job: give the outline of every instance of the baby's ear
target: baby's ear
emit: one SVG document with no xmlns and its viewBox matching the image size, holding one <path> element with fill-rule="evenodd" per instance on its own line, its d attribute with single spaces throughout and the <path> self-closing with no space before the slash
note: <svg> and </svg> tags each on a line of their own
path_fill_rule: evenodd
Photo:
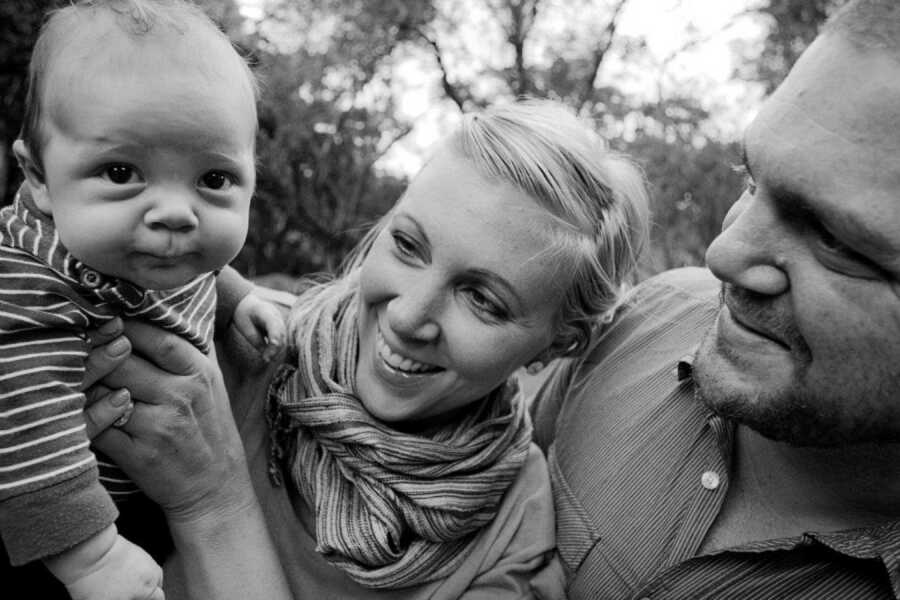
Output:
<svg viewBox="0 0 900 600">
<path fill-rule="evenodd" d="M 28 187 L 31 193 L 32 198 L 39 210 L 51 215 L 51 210 L 48 192 L 44 174 L 37 161 L 35 161 L 30 151 L 22 139 L 16 139 L 12 145 L 12 149 L 23 172 L 25 177 L 25 183 Z"/>
</svg>

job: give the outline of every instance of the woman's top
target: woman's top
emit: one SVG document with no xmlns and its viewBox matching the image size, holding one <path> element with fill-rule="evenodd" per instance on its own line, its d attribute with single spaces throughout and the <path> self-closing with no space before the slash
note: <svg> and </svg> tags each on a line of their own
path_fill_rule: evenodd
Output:
<svg viewBox="0 0 900 600">
<path fill-rule="evenodd" d="M 291 485 L 274 485 L 269 478 L 270 436 L 265 414 L 268 388 L 278 366 L 264 364 L 248 343 L 232 328 L 219 341 L 218 354 L 232 403 L 233 412 L 243 441 L 254 486 L 293 594 L 297 598 L 325 599 L 332 598 L 350 599 L 389 598 L 395 599 L 484 598 L 563 598 L 562 572 L 554 556 L 555 528 L 552 498 L 546 462 L 538 448 L 532 444 L 520 472 L 503 498 L 496 516 L 477 536 L 454 572 L 444 579 L 411 587 L 377 590 L 362 586 L 316 551 L 314 514 Z M 174 589 L 170 597 L 180 597 Z"/>
</svg>

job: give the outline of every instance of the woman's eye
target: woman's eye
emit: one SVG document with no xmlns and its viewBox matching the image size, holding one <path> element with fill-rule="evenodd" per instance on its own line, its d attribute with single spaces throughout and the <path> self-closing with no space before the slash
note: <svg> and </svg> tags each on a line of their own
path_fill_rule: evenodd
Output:
<svg viewBox="0 0 900 600">
<path fill-rule="evenodd" d="M 140 182 L 140 178 L 135 168 L 129 165 L 123 164 L 116 164 L 108 167 L 103 171 L 102 176 L 114 184 L 121 185 Z"/>
<path fill-rule="evenodd" d="M 411 256 L 415 254 L 415 246 L 406 236 L 399 233 L 392 234 L 395 246 L 400 253 L 406 256 Z"/>
<path fill-rule="evenodd" d="M 210 171 L 201 176 L 200 180 L 201 186 L 217 191 L 223 191 L 228 189 L 235 184 L 235 179 L 227 173 L 220 171 Z"/>
<path fill-rule="evenodd" d="M 471 303 L 478 311 L 486 313 L 495 318 L 504 318 L 506 315 L 506 311 L 487 295 L 477 289 L 468 289 L 467 294 Z"/>
</svg>

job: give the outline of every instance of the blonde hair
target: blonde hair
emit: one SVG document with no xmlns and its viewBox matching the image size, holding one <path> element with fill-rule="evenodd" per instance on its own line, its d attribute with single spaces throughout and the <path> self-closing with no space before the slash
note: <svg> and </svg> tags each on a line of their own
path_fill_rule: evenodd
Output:
<svg viewBox="0 0 900 600">
<path fill-rule="evenodd" d="M 559 103 L 529 100 L 494 107 L 464 116 L 461 126 L 450 136 L 449 143 L 487 177 L 501 180 L 515 186 L 536 200 L 553 219 L 551 251 L 562 257 L 557 262 L 561 269 L 568 269 L 570 285 L 565 295 L 558 319 L 558 333 L 546 358 L 578 354 L 588 345 L 599 322 L 615 308 L 629 276 L 635 268 L 649 230 L 649 200 L 644 178 L 640 170 L 627 156 L 609 149 L 605 141 L 595 133 L 592 126 Z M 339 278 L 323 282 L 321 277 L 305 279 L 306 290 L 295 304 L 289 321 L 290 337 L 294 340 L 325 305 L 356 293 L 359 285 L 359 270 L 374 241 L 392 216 L 390 210 L 366 235 L 345 260 Z"/>
<path fill-rule="evenodd" d="M 643 174 L 630 158 L 610 149 L 591 124 L 560 103 L 549 101 L 523 100 L 466 115 L 450 142 L 487 177 L 499 179 L 515 186 L 536 200 L 552 216 L 555 223 L 552 248 L 563 260 L 557 261 L 572 281 L 563 301 L 557 338 L 549 351 L 553 357 L 580 353 L 589 342 L 597 322 L 614 308 L 629 276 L 636 266 L 649 231 L 649 198 Z"/>
<path fill-rule="evenodd" d="M 42 150 L 43 146 L 41 127 L 43 111 L 45 80 L 53 60 L 58 56 L 60 45 L 78 34 L 78 28 L 102 11 L 112 14 L 121 30 L 133 36 L 146 35 L 158 28 L 163 27 L 184 34 L 189 26 L 200 26 L 213 32 L 233 48 L 231 41 L 199 7 L 186 0 L 81 0 L 70 5 L 48 12 L 34 47 L 29 64 L 28 81 L 22 130 L 19 135 L 28 149 L 37 167 L 43 172 Z M 247 75 L 255 100 L 259 95 L 259 87 L 256 79 L 246 62 L 238 55 Z"/>
</svg>

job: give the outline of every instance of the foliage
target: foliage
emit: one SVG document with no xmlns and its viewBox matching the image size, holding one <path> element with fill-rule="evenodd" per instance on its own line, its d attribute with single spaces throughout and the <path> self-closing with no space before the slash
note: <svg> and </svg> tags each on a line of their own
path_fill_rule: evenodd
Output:
<svg viewBox="0 0 900 600">
<path fill-rule="evenodd" d="M 406 182 L 391 175 L 377 173 L 374 166 L 379 157 L 410 131 L 409 125 L 397 120 L 390 91 L 392 71 L 383 67 L 398 44 L 429 15 L 427 4 L 418 1 L 376 3 L 325 1 L 284 1 L 270 3 L 266 23 L 273 27 L 262 29 L 252 42 L 256 50 L 257 70 L 263 85 L 260 114 L 258 187 L 251 214 L 253 229 L 235 265 L 250 276 L 276 270 L 297 275 L 311 271 L 332 271 L 366 228 L 391 206 L 401 193 Z"/>
<path fill-rule="evenodd" d="M 59 2 L 48 2 L 40 0 L 14 0 L 10 2 L 0 2 L 0 140 L 3 150 L 0 154 L 0 205 L 10 203 L 21 179 L 10 147 L 19 132 L 24 112 L 24 103 L 27 86 L 27 70 L 31 49 L 34 44 L 45 11 L 56 6 Z"/>
<path fill-rule="evenodd" d="M 761 82 L 765 87 L 766 93 L 771 93 L 786 76 L 791 67 L 800 55 L 813 40 L 829 14 L 847 0 L 768 0 L 761 5 L 750 11 L 764 18 L 768 23 L 768 32 L 762 44 L 762 50 L 756 55 L 744 56 L 743 63 L 738 70 L 738 76 L 746 80 Z"/>
<path fill-rule="evenodd" d="M 378 170 L 378 159 L 409 133 L 413 124 L 401 119 L 396 100 L 402 96 L 398 65 L 412 56 L 420 73 L 434 83 L 434 93 L 461 110 L 472 110 L 503 99 L 526 95 L 558 99 L 594 121 L 615 147 L 630 153 L 642 164 L 654 191 L 653 247 L 645 266 L 645 274 L 683 264 L 701 264 L 707 244 L 719 229 L 723 215 L 740 190 L 740 178 L 730 167 L 739 160 L 737 148 L 710 134 L 709 116 L 692 94 L 660 95 L 650 102 L 624 94 L 609 67 L 612 58 L 635 69 L 647 67 L 649 59 L 642 39 L 622 36 L 618 26 L 630 0 L 313 0 L 266 0 L 264 18 L 249 28 L 233 0 L 205 0 L 200 2 L 249 58 L 260 81 L 257 194 L 252 207 L 250 235 L 235 265 L 250 277 L 276 272 L 294 276 L 313 271 L 332 271 L 365 229 L 391 206 L 405 188 L 405 178 Z M 0 188 L 7 203 L 16 184 L 7 178 L 8 149 L 21 123 L 27 61 L 44 10 L 67 0 L 18 0 L 0 3 L 1 98 L 0 139 L 7 151 L 0 163 Z M 766 0 L 752 10 L 766 18 L 769 28 L 762 55 L 743 65 L 740 75 L 774 87 L 815 33 L 827 12 L 842 0 Z M 661 71 L 667 65 L 648 64 Z"/>
</svg>

